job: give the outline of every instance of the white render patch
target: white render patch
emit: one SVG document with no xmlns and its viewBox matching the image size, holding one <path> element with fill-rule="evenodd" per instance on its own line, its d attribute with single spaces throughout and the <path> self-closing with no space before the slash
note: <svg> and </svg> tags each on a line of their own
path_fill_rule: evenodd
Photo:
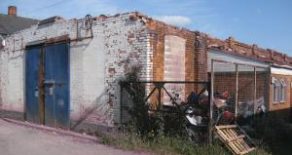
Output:
<svg viewBox="0 0 292 155">
<path fill-rule="evenodd" d="M 165 42 L 164 61 L 164 80 L 169 81 L 175 81 L 173 80 L 180 81 L 184 81 L 185 79 L 185 49 L 186 43 L 185 39 L 175 36 L 167 35 L 165 37 Z"/>
<path fill-rule="evenodd" d="M 182 38 L 175 36 L 170 35 L 166 35 L 165 37 L 165 41 L 164 62 L 164 80 L 167 81 L 185 81 L 185 52 L 186 40 Z M 179 95 L 180 98 L 184 100 L 184 94 L 184 90 L 185 88 L 183 84 L 166 84 L 165 86 L 167 90 L 170 90 L 170 93 L 174 93 Z M 170 100 L 168 96 L 166 95 L 165 94 L 164 99 L 165 103 L 168 104 Z"/>
<path fill-rule="evenodd" d="M 292 70 L 290 69 L 283 68 L 271 67 L 270 70 L 271 74 L 286 75 L 292 75 Z"/>
</svg>

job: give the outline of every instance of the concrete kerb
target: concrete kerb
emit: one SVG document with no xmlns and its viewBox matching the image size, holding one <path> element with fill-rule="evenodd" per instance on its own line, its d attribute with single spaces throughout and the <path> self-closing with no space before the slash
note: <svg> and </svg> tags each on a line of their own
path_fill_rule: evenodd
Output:
<svg viewBox="0 0 292 155">
<path fill-rule="evenodd" d="M 32 123 L 19 121 L 7 118 L 0 118 L 3 120 L 7 122 L 22 126 L 24 126 L 40 130 L 48 132 L 51 132 L 56 133 L 63 136 L 70 136 L 76 138 L 77 138 L 94 142 L 96 142 L 100 143 L 100 139 L 97 138 L 97 137 L 84 134 L 77 133 L 72 131 L 60 129 L 55 128 L 41 125 L 35 124 Z"/>
</svg>

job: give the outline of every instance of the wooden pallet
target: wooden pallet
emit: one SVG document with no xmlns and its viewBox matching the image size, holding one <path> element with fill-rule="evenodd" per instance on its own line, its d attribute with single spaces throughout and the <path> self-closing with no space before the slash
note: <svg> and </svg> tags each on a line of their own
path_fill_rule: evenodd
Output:
<svg viewBox="0 0 292 155">
<path fill-rule="evenodd" d="M 233 154 L 239 155 L 243 155 L 255 150 L 255 145 L 252 141 L 250 137 L 237 125 L 223 125 L 219 126 L 215 126 L 215 132 L 218 136 L 220 140 L 224 143 Z"/>
</svg>

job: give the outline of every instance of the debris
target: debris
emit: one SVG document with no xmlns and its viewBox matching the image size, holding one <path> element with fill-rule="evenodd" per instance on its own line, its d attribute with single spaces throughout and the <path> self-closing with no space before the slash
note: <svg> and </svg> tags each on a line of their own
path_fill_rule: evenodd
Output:
<svg viewBox="0 0 292 155">
<path fill-rule="evenodd" d="M 255 145 L 250 137 L 237 125 L 223 125 L 219 126 L 215 126 L 215 132 L 218 136 L 219 138 L 232 153 L 238 155 L 243 155 L 255 150 Z"/>
</svg>

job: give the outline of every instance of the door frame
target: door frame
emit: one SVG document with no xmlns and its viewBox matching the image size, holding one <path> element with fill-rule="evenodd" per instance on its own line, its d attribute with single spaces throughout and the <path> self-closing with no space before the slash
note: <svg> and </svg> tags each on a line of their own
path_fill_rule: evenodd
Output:
<svg viewBox="0 0 292 155">
<path fill-rule="evenodd" d="M 38 80 L 39 96 L 38 94 L 39 116 L 39 122 L 36 122 L 46 126 L 45 119 L 45 88 L 44 84 L 45 78 L 45 69 L 44 71 L 45 63 L 45 49 L 47 46 L 61 44 L 67 44 L 66 46 L 66 50 L 68 54 L 68 66 L 67 70 L 68 74 L 68 103 L 67 114 L 68 122 L 65 128 L 70 128 L 70 102 L 71 104 L 70 95 L 71 97 L 70 88 L 70 80 L 71 82 L 70 73 L 71 75 L 70 68 L 70 40 L 68 36 L 69 35 L 67 35 L 47 40 L 35 41 L 27 44 L 25 48 L 24 59 L 23 76 L 24 74 L 24 88 L 23 86 L 24 92 L 24 120 L 28 120 L 27 117 L 27 105 L 26 90 L 27 92 L 26 79 L 27 66 L 26 62 L 27 60 L 26 53 L 27 55 L 27 50 L 31 48 L 40 47 L 41 51 L 40 60 L 40 64 L 38 74 L 41 75 Z"/>
</svg>

